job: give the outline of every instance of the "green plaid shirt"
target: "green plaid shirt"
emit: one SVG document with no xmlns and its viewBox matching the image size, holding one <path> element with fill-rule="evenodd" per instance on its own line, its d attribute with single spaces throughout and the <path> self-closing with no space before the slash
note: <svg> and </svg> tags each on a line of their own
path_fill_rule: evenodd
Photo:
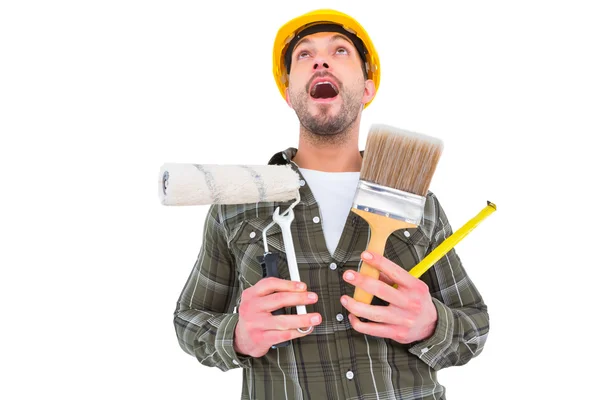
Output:
<svg viewBox="0 0 600 400">
<path fill-rule="evenodd" d="M 457 254 L 452 250 L 420 278 L 429 286 L 439 316 L 434 335 L 421 342 L 405 344 L 356 332 L 349 323 L 347 313 L 340 303 L 341 295 L 353 296 L 354 288 L 342 279 L 343 271 L 360 269 L 360 254 L 368 247 L 369 225 L 350 210 L 337 248 L 332 256 L 327 249 L 321 224 L 319 207 L 308 186 L 304 184 L 300 189 L 302 201 L 294 208 L 295 218 L 291 226 L 301 278 L 320 298 L 316 304 L 307 306 L 307 312 L 319 312 L 324 320 L 310 335 L 291 341 L 293 345 L 270 350 L 264 357 L 256 358 L 237 355 L 233 347 L 233 336 L 238 317 L 236 312 L 242 291 L 258 282 L 262 277 L 262 269 L 257 258 L 264 253 L 262 231 L 269 222 L 276 207 L 283 209 L 292 202 L 210 206 L 204 228 L 204 241 L 197 260 L 178 301 L 174 317 L 176 333 L 181 347 L 204 365 L 215 366 L 224 371 L 234 368 L 244 368 L 242 399 L 365 399 L 387 400 L 392 399 L 445 399 L 445 388 L 437 380 L 435 372 L 445 367 L 464 364 L 481 352 L 487 337 L 489 322 L 487 309 L 478 291 L 467 275 Z M 427 197 L 424 216 L 418 228 L 395 231 L 389 238 L 384 255 L 408 271 L 453 232 L 435 194 L 430 192 Z M 281 253 L 278 272 L 282 278 L 289 279 L 280 228 L 276 225 L 268 231 L 268 249 Z M 273 156 L 269 164 L 290 164 L 301 175 L 292 159 L 297 149 L 291 148 Z"/>
</svg>

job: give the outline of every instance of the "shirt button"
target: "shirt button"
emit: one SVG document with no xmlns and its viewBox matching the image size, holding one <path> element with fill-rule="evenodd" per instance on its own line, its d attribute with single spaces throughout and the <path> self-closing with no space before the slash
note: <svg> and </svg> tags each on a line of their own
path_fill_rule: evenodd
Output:
<svg viewBox="0 0 600 400">
<path fill-rule="evenodd" d="M 331 263 L 329 266 L 330 269 L 332 270 L 336 270 L 337 268 L 337 267 L 336 263 Z"/>
<path fill-rule="evenodd" d="M 319 223 L 320 222 L 320 218 L 316 216 L 313 218 L 313 222 L 315 223 Z"/>
<path fill-rule="evenodd" d="M 351 371 L 347 371 L 346 375 L 347 379 L 352 380 L 354 376 L 353 372 Z"/>
<path fill-rule="evenodd" d="M 239 365 L 239 364 L 235 359 L 231 361 L 233 362 L 232 363 L 235 365 Z"/>
<path fill-rule="evenodd" d="M 301 187 L 305 186 L 305 182 L 306 184 L 305 180 L 300 180 L 299 183 Z"/>
<path fill-rule="evenodd" d="M 404 233 L 405 237 L 409 237 L 410 236 L 410 232 L 408 231 L 404 231 Z"/>
<path fill-rule="evenodd" d="M 252 232 L 249 234 L 250 238 L 254 238 L 256 235 L 256 233 L 254 232 Z"/>
<path fill-rule="evenodd" d="M 339 313 L 336 316 L 336 320 L 340 322 L 342 322 L 344 318 L 343 314 Z"/>
</svg>

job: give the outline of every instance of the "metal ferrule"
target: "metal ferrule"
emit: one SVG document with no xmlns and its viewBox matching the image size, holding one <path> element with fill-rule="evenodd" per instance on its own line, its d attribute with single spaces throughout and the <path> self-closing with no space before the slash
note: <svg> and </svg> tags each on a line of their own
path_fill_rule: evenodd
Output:
<svg viewBox="0 0 600 400">
<path fill-rule="evenodd" d="M 421 221 L 423 215 L 426 198 L 415 194 L 383 186 L 366 181 L 360 180 L 357 189 L 353 202 L 353 208 L 407 222 L 413 224 L 418 225 Z"/>
</svg>

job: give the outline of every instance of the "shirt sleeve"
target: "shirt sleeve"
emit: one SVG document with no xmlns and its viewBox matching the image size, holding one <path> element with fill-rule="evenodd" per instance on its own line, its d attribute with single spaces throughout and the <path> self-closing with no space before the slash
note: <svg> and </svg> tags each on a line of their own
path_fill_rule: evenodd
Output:
<svg viewBox="0 0 600 400">
<path fill-rule="evenodd" d="M 236 304 L 239 285 L 237 280 L 234 260 L 228 246 L 226 230 L 219 216 L 219 206 L 211 205 L 205 222 L 202 247 L 189 277 L 178 300 L 174 316 L 175 331 L 180 345 L 184 351 L 196 357 L 201 364 L 218 368 L 224 371 L 239 367 L 250 367 L 250 358 L 237 355 L 233 347 L 233 337 L 239 315 L 234 312 Z"/>
<path fill-rule="evenodd" d="M 462 365 L 481 353 L 487 338 L 489 327 L 489 317 L 486 306 L 479 292 L 468 276 L 457 254 L 453 248 L 420 278 L 429 286 L 432 299 L 438 313 L 438 321 L 433 335 L 427 339 L 416 343 L 408 350 L 418 357 L 436 371 L 446 367 Z M 436 213 L 436 221 L 429 253 L 453 233 L 447 218 L 438 200 L 434 196 Z"/>
</svg>

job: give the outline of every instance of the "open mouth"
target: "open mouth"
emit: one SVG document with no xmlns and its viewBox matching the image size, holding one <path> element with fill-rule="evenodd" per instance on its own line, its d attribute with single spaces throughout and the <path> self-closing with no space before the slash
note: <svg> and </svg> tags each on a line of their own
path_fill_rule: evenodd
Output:
<svg viewBox="0 0 600 400">
<path fill-rule="evenodd" d="M 339 92 L 337 87 L 332 82 L 328 81 L 319 81 L 314 84 L 311 89 L 310 92 L 311 97 L 315 99 L 329 99 L 333 98 L 337 96 Z"/>
</svg>

